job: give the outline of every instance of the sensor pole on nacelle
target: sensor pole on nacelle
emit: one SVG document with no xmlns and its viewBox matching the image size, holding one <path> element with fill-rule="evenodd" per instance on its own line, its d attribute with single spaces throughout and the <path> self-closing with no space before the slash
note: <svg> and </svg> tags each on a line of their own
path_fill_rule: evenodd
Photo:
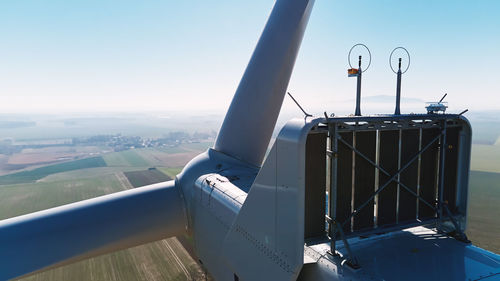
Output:
<svg viewBox="0 0 500 281">
<path fill-rule="evenodd" d="M 401 79 L 402 75 L 401 68 L 401 63 L 402 59 L 400 57 L 399 60 L 397 76 L 397 80 L 396 97 L 396 102 L 395 115 L 399 115 L 401 114 L 400 109 L 401 89 Z"/>
<path fill-rule="evenodd" d="M 395 115 L 401 115 L 400 105 L 401 101 L 401 84 L 402 74 L 403 74 L 408 70 L 410 63 L 410 56 L 408 51 L 403 47 L 396 47 L 391 53 L 389 59 L 389 64 L 391 68 L 392 71 L 397 74 L 396 98 Z M 408 63 L 406 68 L 403 72 L 401 69 L 402 62 L 402 58 L 400 57 L 399 56 L 398 65 L 398 71 L 396 72 L 393 67 L 392 64 L 392 57 L 394 53 L 394 52 L 399 49 L 403 50 L 407 54 L 408 58 Z"/>
<path fill-rule="evenodd" d="M 359 56 L 358 68 L 357 81 L 356 101 L 356 103 L 355 116 L 361 116 L 360 104 L 361 94 L 361 81 L 362 77 L 361 62 L 362 56 Z"/>
<path fill-rule="evenodd" d="M 359 55 L 358 60 L 358 67 L 357 69 L 352 67 L 351 60 L 351 54 L 354 48 L 358 46 L 364 47 L 367 51 L 369 56 L 369 61 L 365 71 L 370 67 L 371 63 L 371 55 L 370 51 L 366 45 L 362 44 L 356 44 L 350 49 L 348 57 L 348 61 L 349 63 L 350 69 L 348 69 L 348 77 L 357 77 L 356 101 L 355 115 L 357 116 L 361 116 L 360 101 L 361 103 L 361 86 L 362 74 L 363 70 L 361 68 L 361 63 L 362 57 L 363 56 Z"/>
</svg>

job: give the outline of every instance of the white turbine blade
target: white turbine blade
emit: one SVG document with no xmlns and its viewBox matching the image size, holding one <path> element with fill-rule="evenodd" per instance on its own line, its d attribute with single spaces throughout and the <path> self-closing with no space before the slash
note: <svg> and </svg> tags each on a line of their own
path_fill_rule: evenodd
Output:
<svg viewBox="0 0 500 281">
<path fill-rule="evenodd" d="M 185 218 L 183 201 L 174 181 L 170 181 L 103 196 L 33 213 L 0 221 L 0 280 L 15 278 L 32 272 L 61 265 L 102 254 L 182 234 L 185 230 Z"/>
<path fill-rule="evenodd" d="M 259 167 L 262 162 L 277 120 L 307 23 L 315 0 L 278 0 L 275 5 L 244 74 L 241 80 L 217 138 L 214 149 L 225 153 Z"/>
</svg>

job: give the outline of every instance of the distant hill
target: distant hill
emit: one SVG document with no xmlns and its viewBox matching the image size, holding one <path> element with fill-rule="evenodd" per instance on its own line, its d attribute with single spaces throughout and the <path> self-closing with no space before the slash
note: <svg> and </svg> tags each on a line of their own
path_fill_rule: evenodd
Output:
<svg viewBox="0 0 500 281">
<path fill-rule="evenodd" d="M 36 126 L 36 122 L 30 121 L 0 121 L 0 129 L 11 129 L 15 128 L 32 127 Z"/>
<path fill-rule="evenodd" d="M 394 103 L 396 99 L 396 96 L 388 95 L 375 95 L 373 96 L 367 96 L 362 98 L 363 102 L 386 103 Z M 424 100 L 416 98 L 401 97 L 401 102 L 404 103 L 418 103 L 423 105 L 425 102 Z"/>
</svg>

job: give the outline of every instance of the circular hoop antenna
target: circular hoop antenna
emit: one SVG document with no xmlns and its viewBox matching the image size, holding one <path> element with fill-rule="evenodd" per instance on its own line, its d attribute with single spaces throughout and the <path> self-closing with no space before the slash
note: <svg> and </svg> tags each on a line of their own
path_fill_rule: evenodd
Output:
<svg viewBox="0 0 500 281">
<path fill-rule="evenodd" d="M 403 47 L 396 47 L 391 53 L 389 59 L 389 64 L 391 68 L 392 71 L 396 74 L 397 74 L 397 71 L 393 68 L 392 63 L 392 57 L 395 51 L 399 49 L 401 49 L 405 51 L 408 57 L 408 64 L 406 68 L 402 73 L 403 75 L 409 69 L 411 58 L 410 60 L 410 55 L 408 51 Z"/>
<path fill-rule="evenodd" d="M 354 68 L 351 63 L 351 54 L 354 48 L 359 47 L 357 46 L 364 47 L 368 52 L 369 56 L 369 60 L 368 65 L 365 69 L 360 72 L 362 73 L 364 72 L 370 67 L 371 63 L 371 53 L 369 49 L 366 45 L 359 43 L 357 44 L 355 44 L 350 50 L 348 56 L 348 62 L 351 69 Z"/>
</svg>

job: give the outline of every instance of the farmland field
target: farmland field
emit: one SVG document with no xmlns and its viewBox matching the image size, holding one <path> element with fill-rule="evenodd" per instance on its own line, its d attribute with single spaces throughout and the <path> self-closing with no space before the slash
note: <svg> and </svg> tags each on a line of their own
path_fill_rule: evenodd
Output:
<svg viewBox="0 0 500 281">
<path fill-rule="evenodd" d="M 117 174 L 124 172 L 137 170 L 137 167 L 109 167 L 108 166 L 104 167 L 88 168 L 60 173 L 52 174 L 37 181 L 37 183 L 42 182 L 55 182 L 67 180 L 83 179 L 88 178 L 95 178 L 108 175 Z"/>
<path fill-rule="evenodd" d="M 500 145 L 490 145 L 474 144 L 472 147 L 471 170 L 490 172 L 500 173 Z"/>
<path fill-rule="evenodd" d="M 134 187 L 138 187 L 166 181 L 170 180 L 171 178 L 165 174 L 158 170 L 154 168 L 153 168 L 146 170 L 136 171 L 124 172 L 124 173 L 128 180 L 132 185 Z"/>
<path fill-rule="evenodd" d="M 27 148 L 23 149 L 20 153 L 15 153 L 10 156 L 7 164 L 12 165 L 30 165 L 43 163 L 47 163 L 60 162 L 64 160 L 72 160 L 76 158 L 82 158 L 86 156 L 99 153 L 102 149 L 98 147 L 94 146 L 54 146 L 56 147 L 33 148 Z"/>
<path fill-rule="evenodd" d="M 177 175 L 182 171 L 183 167 L 172 167 L 170 168 L 164 167 L 157 168 L 170 177 L 173 178 Z"/>
<path fill-rule="evenodd" d="M 151 167 L 183 167 L 190 160 L 197 155 L 211 146 L 211 143 L 206 142 L 196 143 L 183 144 L 173 147 L 143 148 L 130 150 L 105 154 L 103 157 L 107 165 L 113 167 L 140 167 L 144 168 Z"/>
<path fill-rule="evenodd" d="M 92 157 L 73 161 L 56 164 L 42 167 L 31 170 L 24 171 L 6 175 L 0 177 L 0 185 L 11 184 L 26 183 L 33 182 L 40 179 L 52 174 L 75 170 L 94 167 L 102 167 L 107 166 L 102 157 Z"/>
<path fill-rule="evenodd" d="M 493 252 L 500 253 L 500 210 L 498 201 L 500 197 L 500 173 L 490 173 L 486 172 L 472 171 L 470 177 L 470 183 L 468 217 L 468 228 L 467 233 L 473 244 Z"/>
<path fill-rule="evenodd" d="M 130 150 L 125 151 L 106 154 L 103 158 L 108 166 L 118 166 L 147 167 L 150 163 L 144 159 L 136 149 Z"/>
<path fill-rule="evenodd" d="M 126 189 L 116 176 L 115 174 L 110 174 L 92 178 L 70 179 L 52 182 L 42 182 L 0 186 L 0 219 L 3 219 L 53 207 L 99 196 L 115 192 L 121 191 Z"/>
</svg>

